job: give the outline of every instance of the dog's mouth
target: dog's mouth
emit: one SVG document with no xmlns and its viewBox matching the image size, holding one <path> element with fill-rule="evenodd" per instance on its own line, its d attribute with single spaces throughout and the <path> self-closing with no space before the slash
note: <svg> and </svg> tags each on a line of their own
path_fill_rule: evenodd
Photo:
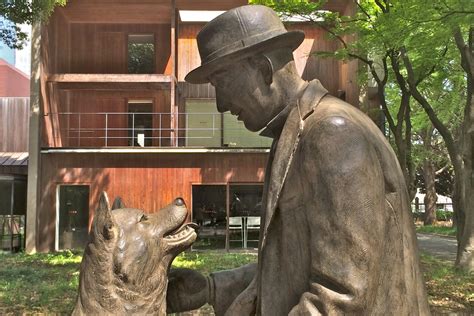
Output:
<svg viewBox="0 0 474 316">
<path fill-rule="evenodd" d="M 196 239 L 197 235 L 195 230 L 198 228 L 198 225 L 194 223 L 188 223 L 164 235 L 164 239 L 170 247 L 183 245 L 184 246 L 190 245 Z"/>
</svg>

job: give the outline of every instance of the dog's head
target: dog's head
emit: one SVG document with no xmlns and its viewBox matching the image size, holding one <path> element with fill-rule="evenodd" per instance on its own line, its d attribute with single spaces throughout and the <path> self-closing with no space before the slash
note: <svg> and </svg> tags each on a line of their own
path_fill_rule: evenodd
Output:
<svg viewBox="0 0 474 316">
<path fill-rule="evenodd" d="M 184 224 L 187 217 L 187 211 L 184 201 L 180 198 L 175 199 L 172 203 L 154 214 L 147 214 L 142 210 L 130 208 L 122 208 L 111 210 L 106 193 L 102 193 L 93 223 L 93 228 L 91 232 L 91 240 L 85 252 L 91 260 L 91 265 L 97 267 L 96 274 L 97 280 L 88 280 L 88 282 L 99 282 L 108 287 L 125 303 L 125 307 L 129 312 L 142 311 L 145 306 L 152 306 L 163 292 L 166 296 L 167 272 L 174 257 L 187 248 L 194 242 L 197 236 L 194 229 L 193 224 Z M 100 275 L 101 271 L 107 275 Z M 119 202 L 120 207 L 124 207 Z"/>
</svg>

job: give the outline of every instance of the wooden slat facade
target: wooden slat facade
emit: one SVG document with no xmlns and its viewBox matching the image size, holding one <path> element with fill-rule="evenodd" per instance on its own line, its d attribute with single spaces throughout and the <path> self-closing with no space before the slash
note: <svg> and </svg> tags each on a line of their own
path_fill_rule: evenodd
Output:
<svg viewBox="0 0 474 316">
<path fill-rule="evenodd" d="M 0 98 L 0 152 L 27 152 L 28 150 L 29 110 L 30 98 Z"/>
<path fill-rule="evenodd" d="M 185 113 L 185 99 L 215 99 L 215 90 L 210 84 L 191 85 L 184 82 L 185 74 L 201 64 L 195 37 L 204 23 L 180 23 L 177 14 L 178 10 L 225 10 L 247 3 L 241 0 L 207 0 L 203 1 L 183 0 L 70 0 L 66 7 L 57 9 L 41 33 L 41 112 L 43 119 L 39 128 L 42 135 L 41 148 L 100 148 L 106 146 L 124 147 L 129 145 L 125 128 L 129 128 L 127 115 L 114 116 L 90 115 L 84 113 L 128 113 L 129 100 L 151 100 L 153 113 Z M 128 206 L 154 212 L 180 195 L 191 205 L 192 184 L 262 183 L 268 154 L 264 152 L 252 152 L 191 153 L 135 152 L 130 153 L 66 152 L 60 153 L 44 152 L 40 154 L 40 165 L 36 175 L 39 179 L 38 189 L 36 246 L 38 251 L 51 251 L 55 246 L 57 194 L 59 185 L 85 184 L 90 186 L 89 208 L 92 216 L 100 191 L 107 191 L 111 199 L 120 195 Z M 300 23 L 289 25 L 289 30 L 297 29 L 305 31 L 306 39 L 294 53 L 297 69 L 305 80 L 318 78 L 334 96 L 345 95 L 347 101 L 358 105 L 358 87 L 356 81 L 357 64 L 317 58 L 311 53 L 338 49 L 338 43 L 327 39 L 322 30 Z M 155 39 L 155 76 L 148 82 L 142 77 L 127 74 L 128 51 L 127 46 L 128 34 L 152 33 Z M 170 117 L 153 118 L 153 128 L 185 128 L 183 121 L 176 122 Z M 167 138 L 167 141 L 153 140 L 151 145 L 157 147 L 179 145 L 171 131 L 152 136 Z M 346 12 L 349 0 L 335 0 L 328 3 L 326 8 Z M 107 137 L 122 137 L 122 139 L 111 139 L 105 144 L 105 126 L 116 129 L 108 132 Z M 82 128 L 80 142 L 74 132 Z M 58 115 L 62 113 L 81 113 L 80 122 L 78 115 Z"/>
<path fill-rule="evenodd" d="M 70 135 L 62 135 L 72 126 L 51 113 L 72 112 L 126 112 L 126 98 L 134 98 L 138 95 L 149 98 L 151 90 L 156 91 L 161 89 L 168 92 L 156 92 L 157 96 L 151 96 L 154 100 L 154 110 L 166 113 L 184 113 L 186 98 L 215 99 L 215 90 L 210 84 L 194 85 L 184 83 L 184 78 L 187 73 L 201 64 L 196 41 L 196 36 L 205 23 L 175 23 L 175 16 L 168 24 L 158 23 L 163 21 L 157 20 L 155 24 L 144 23 L 81 23 L 75 20 L 68 20 L 67 12 L 71 11 L 69 6 L 54 14 L 43 40 L 47 53 L 43 62 L 48 81 L 44 83 L 44 92 L 43 96 L 45 120 L 43 147 L 63 147 L 78 146 L 78 142 L 69 143 Z M 327 39 L 323 30 L 303 23 L 294 23 L 288 26 L 288 30 L 303 30 L 306 35 L 304 42 L 294 53 L 297 69 L 305 80 L 319 79 L 332 95 L 344 97 L 350 103 L 358 105 L 358 86 L 356 80 L 357 64 L 340 62 L 329 58 L 325 59 L 314 56 L 314 52 L 323 51 L 333 51 L 339 47 L 337 41 Z M 138 84 L 142 79 L 138 75 L 136 81 L 131 75 L 127 75 L 127 35 L 137 33 L 154 33 L 156 73 L 176 77 L 178 86 L 176 90 L 173 82 L 166 79 L 161 86 L 158 82 Z M 104 129 L 104 118 L 89 116 L 88 127 L 94 129 Z M 179 116 L 174 115 L 167 124 L 173 130 L 185 127 L 183 122 L 175 122 Z M 81 147 L 105 146 L 104 140 L 82 142 Z M 189 1 L 176 1 L 176 9 L 192 7 Z M 126 146 L 126 139 L 106 144 L 110 146 Z M 223 1 L 220 5 L 224 8 L 237 3 Z M 122 119 L 119 128 L 128 129 L 126 120 Z M 109 5 L 114 1 L 100 1 L 101 5 Z M 209 5 L 209 9 L 217 8 L 217 2 Z M 173 137 L 167 145 L 175 145 Z M 73 6 L 79 6 L 78 0 L 73 2 Z M 334 4 L 340 9 L 341 1 Z M 82 0 L 85 6 L 90 2 Z M 101 82 L 109 77 L 109 82 Z M 159 100 L 166 102 L 158 105 Z M 116 98 L 119 93 L 123 98 Z"/>
<path fill-rule="evenodd" d="M 199 154 L 181 153 L 118 154 L 96 153 L 81 153 L 42 154 L 42 175 L 41 180 L 42 194 L 39 203 L 39 212 L 38 225 L 43 228 L 37 238 L 40 251 L 49 251 L 54 250 L 54 238 L 56 215 L 56 194 L 58 186 L 62 184 L 81 184 L 90 185 L 90 211 L 92 216 L 97 206 L 98 198 L 101 191 L 106 191 L 111 201 L 118 196 L 122 197 L 127 207 L 139 208 L 149 212 L 154 212 L 171 202 L 174 198 L 182 196 L 190 209 L 192 204 L 192 184 L 208 184 L 236 182 L 243 183 L 262 183 L 264 176 L 268 153 L 228 153 L 203 153 Z"/>
</svg>

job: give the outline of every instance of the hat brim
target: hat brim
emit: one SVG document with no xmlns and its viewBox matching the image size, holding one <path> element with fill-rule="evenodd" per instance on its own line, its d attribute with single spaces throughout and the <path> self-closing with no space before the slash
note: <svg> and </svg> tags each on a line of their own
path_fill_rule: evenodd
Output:
<svg viewBox="0 0 474 316">
<path fill-rule="evenodd" d="M 278 48 L 287 47 L 293 50 L 300 46 L 304 39 L 304 33 L 301 31 L 289 31 L 266 40 L 231 53 L 217 58 L 210 61 L 193 70 L 186 75 L 185 80 L 187 82 L 195 84 L 203 84 L 209 82 L 209 75 L 227 65 L 255 54 L 258 53 L 271 50 Z"/>
</svg>

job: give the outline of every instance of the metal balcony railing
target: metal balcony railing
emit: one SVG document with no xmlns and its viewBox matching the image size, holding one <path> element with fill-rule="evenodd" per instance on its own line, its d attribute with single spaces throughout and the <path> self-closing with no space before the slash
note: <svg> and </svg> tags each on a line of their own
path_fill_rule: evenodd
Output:
<svg viewBox="0 0 474 316">
<path fill-rule="evenodd" d="M 230 113 L 177 113 L 137 112 L 115 112 L 81 113 L 65 112 L 61 113 L 49 113 L 46 118 L 52 127 L 55 147 L 120 147 L 124 146 L 133 147 L 257 147 L 267 148 L 271 145 L 269 140 L 246 130 L 242 122 L 237 121 Z"/>
</svg>

